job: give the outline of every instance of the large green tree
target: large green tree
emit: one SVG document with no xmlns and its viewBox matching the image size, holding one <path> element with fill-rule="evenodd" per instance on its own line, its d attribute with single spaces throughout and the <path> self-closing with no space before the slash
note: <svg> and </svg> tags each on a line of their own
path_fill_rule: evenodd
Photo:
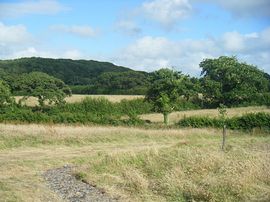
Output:
<svg viewBox="0 0 270 202">
<path fill-rule="evenodd" d="M 8 86 L 3 80 L 0 80 L 0 107 L 4 107 L 3 106 L 12 102 L 12 100 L 9 87 Z"/>
<path fill-rule="evenodd" d="M 224 104 L 228 106 L 231 106 L 248 103 L 256 103 L 260 99 L 269 93 L 269 78 L 267 78 L 267 74 L 260 70 L 255 66 L 243 62 L 239 62 L 236 57 L 230 57 L 222 56 L 216 59 L 206 59 L 199 64 L 202 69 L 203 78 L 201 79 L 204 92 L 204 97 L 206 102 L 213 106 L 217 106 L 220 104 Z"/>
<path fill-rule="evenodd" d="M 69 87 L 61 80 L 48 75 L 49 74 L 38 72 L 32 72 L 28 74 L 24 74 L 20 77 L 18 82 L 21 93 L 26 95 L 28 96 L 32 96 L 37 97 L 40 106 L 44 106 L 46 100 L 49 104 L 56 103 L 54 104 L 59 104 L 64 103 L 64 98 L 67 96 L 71 95 L 71 91 Z"/>
<path fill-rule="evenodd" d="M 178 100 L 182 97 L 188 99 L 197 93 L 191 80 L 188 76 L 186 76 L 181 73 L 167 68 L 164 68 L 159 70 L 152 73 L 151 83 L 146 95 L 146 100 L 151 102 L 154 106 L 154 110 L 163 114 L 164 118 L 164 123 L 167 125 L 169 121 L 168 116 L 171 112 L 175 110 Z"/>
</svg>

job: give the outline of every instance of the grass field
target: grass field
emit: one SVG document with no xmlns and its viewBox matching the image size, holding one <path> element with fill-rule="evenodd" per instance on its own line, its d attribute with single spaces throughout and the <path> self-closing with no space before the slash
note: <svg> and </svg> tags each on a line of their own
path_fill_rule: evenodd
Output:
<svg viewBox="0 0 270 202">
<path fill-rule="evenodd" d="M 148 129 L 117 127 L 99 127 L 55 125 L 22 125 L 0 124 L 0 201 L 62 201 L 58 196 L 49 190 L 41 175 L 45 170 L 62 166 L 66 164 L 74 165 L 76 173 L 81 175 L 88 182 L 104 189 L 112 196 L 119 197 L 120 201 L 263 201 L 270 201 L 270 175 L 269 171 L 270 163 L 270 136 L 259 131 L 253 131 L 253 135 L 242 132 L 228 131 L 226 152 L 221 152 L 220 147 L 221 140 L 220 131 L 212 129 Z"/>
<path fill-rule="evenodd" d="M 171 123 L 175 123 L 179 121 L 181 119 L 185 117 L 195 116 L 199 116 L 218 117 L 219 113 L 217 109 L 203 109 L 201 110 L 194 110 L 184 111 L 174 112 L 169 115 L 169 119 Z M 270 113 L 270 108 L 264 107 L 266 106 L 254 106 L 250 107 L 229 108 L 227 110 L 227 116 L 230 117 L 236 116 L 240 116 L 246 113 L 250 113 L 263 112 Z M 141 119 L 145 120 L 149 120 L 152 122 L 163 122 L 163 115 L 159 113 L 155 113 L 151 114 L 145 114 L 140 116 Z"/>
<path fill-rule="evenodd" d="M 95 98 L 103 97 L 107 99 L 112 102 L 119 102 L 124 99 L 129 100 L 138 98 L 142 98 L 145 96 L 137 95 L 84 95 L 74 94 L 70 97 L 67 97 L 66 100 L 68 103 L 81 102 L 84 98 L 88 97 Z M 36 98 L 34 97 L 30 97 L 25 101 L 26 105 L 30 106 L 34 106 L 38 105 L 38 102 Z M 23 96 L 15 96 L 15 100 L 18 102 Z"/>
</svg>

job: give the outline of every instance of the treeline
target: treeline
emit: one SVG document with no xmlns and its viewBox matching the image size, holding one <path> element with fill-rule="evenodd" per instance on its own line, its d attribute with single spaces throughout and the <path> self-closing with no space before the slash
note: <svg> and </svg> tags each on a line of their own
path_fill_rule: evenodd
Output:
<svg viewBox="0 0 270 202">
<path fill-rule="evenodd" d="M 32 72 L 42 72 L 61 80 L 71 89 L 72 93 L 77 94 L 136 94 L 145 95 L 149 87 L 153 83 L 152 78 L 154 73 L 149 73 L 138 71 L 134 71 L 124 67 L 114 65 L 110 63 L 93 61 L 61 59 L 31 58 L 24 58 L 12 60 L 0 60 L 0 80 L 4 81 L 9 86 L 10 90 L 13 95 L 29 95 L 28 92 L 20 89 L 21 83 L 20 79 L 22 75 L 30 74 Z M 270 99 L 269 91 L 270 87 L 270 75 L 259 69 L 255 66 L 240 62 L 234 57 L 227 57 L 223 56 L 216 59 L 206 59 L 199 64 L 202 70 L 201 78 L 196 78 L 187 76 L 185 85 L 189 91 L 186 92 L 187 100 L 203 108 L 213 108 L 223 104 L 227 106 L 264 105 L 269 105 Z M 201 95 L 198 99 L 195 95 Z"/>
<path fill-rule="evenodd" d="M 59 79 L 69 86 L 74 94 L 138 94 L 142 95 L 146 92 L 149 81 L 149 74 L 141 71 L 135 71 L 125 67 L 119 66 L 106 62 L 101 62 L 90 60 L 81 60 L 61 59 L 39 58 L 33 57 L 31 58 L 24 58 L 12 60 L 0 60 L 0 78 L 6 81 L 11 86 L 12 94 L 18 94 L 14 85 L 16 85 L 17 77 L 25 73 L 38 72 L 42 72 Z"/>
<path fill-rule="evenodd" d="M 4 64 L 4 69 L 0 69 L 0 105 L 7 108 L 12 102 L 11 95 L 22 95 L 25 97 L 17 104 L 21 105 L 28 96 L 33 96 L 38 99 L 40 107 L 44 107 L 46 103 L 51 104 L 63 105 L 65 96 L 71 96 L 71 91 L 76 92 L 107 94 L 138 94 L 143 93 L 146 97 L 145 102 L 150 102 L 153 106 L 152 111 L 163 113 L 165 115 L 173 111 L 198 108 L 215 108 L 222 104 L 228 107 L 255 105 L 270 105 L 270 76 L 255 66 L 240 62 L 234 57 L 221 56 L 215 59 L 206 59 L 201 62 L 202 73 L 200 78 L 195 78 L 170 69 L 162 69 L 151 73 L 137 72 L 121 67 L 107 68 L 109 71 L 114 70 L 114 72 L 106 72 L 105 68 L 101 74 L 97 77 L 95 83 L 87 86 L 79 85 L 72 86 L 72 89 L 60 79 L 42 72 L 35 72 L 23 73 L 26 71 L 42 68 L 34 63 L 29 63 L 30 68 L 23 69 L 26 59 L 20 59 L 18 62 L 24 61 L 22 66 L 17 66 L 12 63 L 16 60 L 2 62 Z M 44 59 L 45 63 L 42 67 L 56 61 L 65 62 L 69 60 L 62 60 Z M 45 69 L 47 71 L 51 68 L 54 75 L 60 72 L 52 70 L 60 68 L 64 72 L 63 66 L 56 67 Z M 41 60 L 33 57 L 29 60 L 39 61 Z M 90 61 L 77 61 L 79 63 L 86 63 Z M 13 64 L 8 68 L 9 63 Z M 67 70 L 71 69 L 71 65 Z M 70 60 L 75 63 L 76 61 Z"/>
</svg>

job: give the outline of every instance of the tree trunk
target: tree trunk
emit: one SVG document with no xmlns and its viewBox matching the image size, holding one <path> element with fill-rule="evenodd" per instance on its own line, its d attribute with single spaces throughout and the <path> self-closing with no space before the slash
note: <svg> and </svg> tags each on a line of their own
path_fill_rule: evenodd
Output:
<svg viewBox="0 0 270 202">
<path fill-rule="evenodd" d="M 163 113 L 164 119 L 164 124 L 167 125 L 168 125 L 169 121 L 168 117 L 169 113 Z"/>
<path fill-rule="evenodd" d="M 225 147 L 226 135 L 226 126 L 224 123 L 223 127 L 223 131 L 222 142 L 222 146 L 221 148 L 224 152 Z"/>
</svg>

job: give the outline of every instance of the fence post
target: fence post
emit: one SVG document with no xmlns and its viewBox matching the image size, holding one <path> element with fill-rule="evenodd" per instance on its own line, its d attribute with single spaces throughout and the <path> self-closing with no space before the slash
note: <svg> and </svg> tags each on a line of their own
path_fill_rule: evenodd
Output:
<svg viewBox="0 0 270 202">
<path fill-rule="evenodd" d="M 223 131 L 222 142 L 222 146 L 221 148 L 224 152 L 225 147 L 226 137 L 226 124 L 224 124 L 223 127 Z"/>
</svg>

